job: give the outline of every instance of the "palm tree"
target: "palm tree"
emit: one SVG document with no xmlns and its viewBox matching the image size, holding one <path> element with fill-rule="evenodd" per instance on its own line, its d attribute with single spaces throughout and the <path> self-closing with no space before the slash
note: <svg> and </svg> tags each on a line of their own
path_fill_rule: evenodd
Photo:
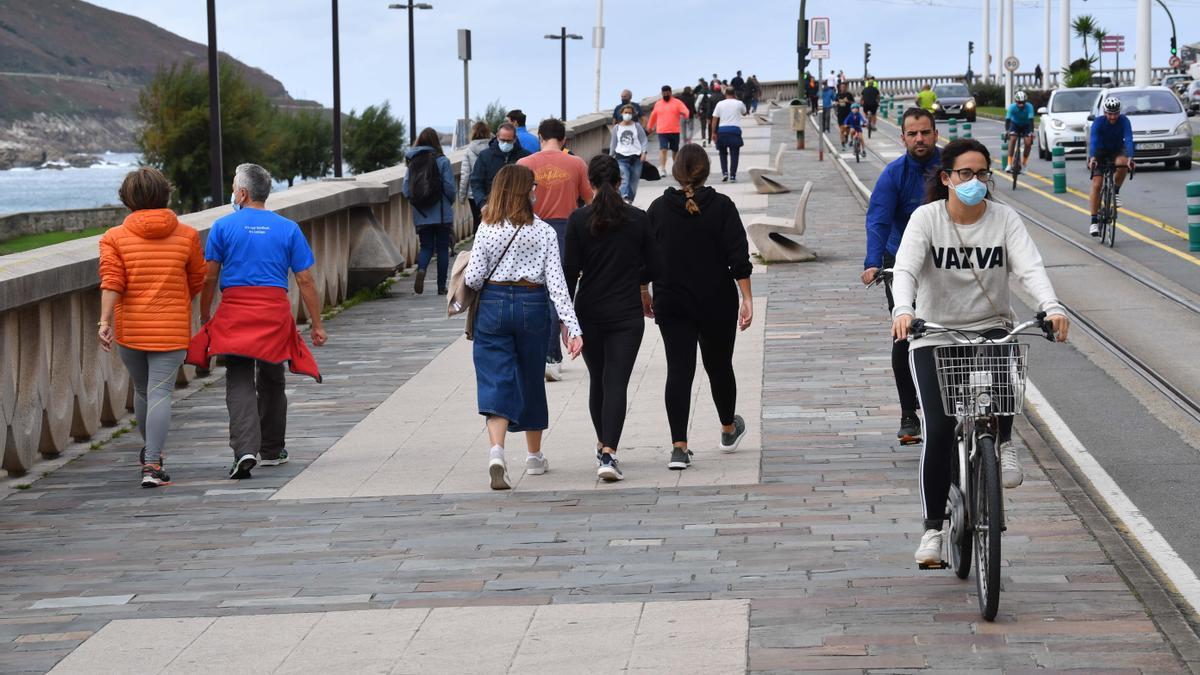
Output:
<svg viewBox="0 0 1200 675">
<path fill-rule="evenodd" d="M 1093 30 L 1092 34 L 1098 49 L 1098 71 L 1101 75 L 1103 71 L 1102 61 L 1103 57 L 1102 47 L 1104 39 L 1108 34 L 1107 30 L 1101 27 L 1097 27 Z"/>
<path fill-rule="evenodd" d="M 1072 24 L 1074 35 L 1082 40 L 1086 59 L 1090 61 L 1091 59 L 1088 49 L 1088 38 L 1092 36 L 1098 27 L 1098 24 L 1093 16 L 1084 14 L 1076 17 Z"/>
</svg>

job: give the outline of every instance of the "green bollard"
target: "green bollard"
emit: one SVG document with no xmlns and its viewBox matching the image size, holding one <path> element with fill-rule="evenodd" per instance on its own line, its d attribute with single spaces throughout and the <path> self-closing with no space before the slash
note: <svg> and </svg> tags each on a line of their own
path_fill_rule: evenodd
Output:
<svg viewBox="0 0 1200 675">
<path fill-rule="evenodd" d="M 1187 205 L 1189 240 L 1189 250 L 1193 252 L 1200 251 L 1200 182 L 1191 182 L 1186 185 Z"/>
<path fill-rule="evenodd" d="M 1009 147 L 1007 134 L 1001 134 L 1002 141 L 1001 148 L 1001 160 L 1002 170 L 1007 171 L 1008 167 L 1008 151 Z"/>
<path fill-rule="evenodd" d="M 957 126 L 957 118 L 949 118 L 948 122 L 949 128 L 949 139 L 953 141 L 958 139 Z"/>
<path fill-rule="evenodd" d="M 1055 146 L 1052 150 L 1053 184 L 1053 192 L 1056 194 L 1062 194 L 1067 192 L 1066 181 L 1066 174 L 1065 149 L 1061 146 Z"/>
<path fill-rule="evenodd" d="M 964 122 L 963 127 L 963 138 L 968 139 L 972 139 L 972 124 L 969 122 Z"/>
</svg>

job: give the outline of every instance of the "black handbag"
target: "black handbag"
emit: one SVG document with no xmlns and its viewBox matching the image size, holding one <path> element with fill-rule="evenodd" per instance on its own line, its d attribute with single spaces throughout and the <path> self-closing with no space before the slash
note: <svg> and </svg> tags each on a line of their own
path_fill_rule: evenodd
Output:
<svg viewBox="0 0 1200 675">
<path fill-rule="evenodd" d="M 649 162 L 642 162 L 641 176 L 640 179 L 646 181 L 656 181 L 661 180 L 661 175 L 656 166 Z"/>
</svg>

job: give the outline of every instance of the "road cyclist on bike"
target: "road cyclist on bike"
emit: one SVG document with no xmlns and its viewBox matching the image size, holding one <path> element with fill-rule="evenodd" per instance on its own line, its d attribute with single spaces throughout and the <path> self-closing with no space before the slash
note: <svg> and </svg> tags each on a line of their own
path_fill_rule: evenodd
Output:
<svg viewBox="0 0 1200 675">
<path fill-rule="evenodd" d="M 837 86 L 837 92 L 835 96 L 835 108 L 836 118 L 839 124 L 841 149 L 845 150 L 847 146 L 848 136 L 848 130 L 843 121 L 849 115 L 852 105 L 855 101 L 854 95 L 849 91 L 845 82 L 840 82 Z"/>
<path fill-rule="evenodd" d="M 927 176 L 935 171 L 941 160 L 935 119 L 931 113 L 921 107 L 911 107 L 904 112 L 901 122 L 901 138 L 906 150 L 904 155 L 890 162 L 881 173 L 871 193 L 866 219 L 866 253 L 861 281 L 865 284 L 872 284 L 880 269 L 892 267 L 911 215 L 924 201 Z M 891 344 L 891 362 L 901 409 L 900 426 L 896 436 L 904 446 L 921 442 L 921 422 L 917 411 L 920 407 L 909 364 L 909 342 L 900 339 Z M 889 313 L 894 308 L 891 284 L 885 286 Z"/>
<path fill-rule="evenodd" d="M 865 157 L 865 140 L 863 137 L 863 131 L 864 127 L 867 123 L 867 119 L 863 116 L 859 103 L 856 102 L 851 105 L 849 114 L 842 120 L 841 125 L 848 130 L 848 138 L 850 145 L 854 150 L 857 158 L 860 153 Z"/>
<path fill-rule="evenodd" d="M 1027 101 L 1027 94 L 1023 91 L 1017 91 L 1014 96 L 1014 103 L 1008 107 L 1005 119 L 1006 132 L 1009 136 L 1009 147 L 1008 166 L 1010 173 L 1014 165 L 1014 157 L 1018 145 L 1018 141 L 1023 139 L 1023 155 L 1021 163 L 1022 167 L 1027 167 L 1033 138 L 1033 120 L 1035 115 L 1033 105 Z"/>
<path fill-rule="evenodd" d="M 869 77 L 860 93 L 860 97 L 863 113 L 869 119 L 869 129 L 873 131 L 877 130 L 877 115 L 881 94 L 877 80 Z"/>
<path fill-rule="evenodd" d="M 1091 187 L 1090 200 L 1091 212 L 1090 235 L 1094 237 L 1100 236 L 1098 217 L 1103 168 L 1105 164 L 1116 164 L 1114 201 L 1117 207 L 1121 207 L 1120 190 L 1129 170 L 1134 169 L 1134 148 L 1130 120 L 1121 112 L 1122 104 L 1119 98 L 1109 96 L 1102 103 L 1103 118 L 1095 118 L 1091 125 L 1088 147 L 1088 167 L 1091 172 Z"/>
<path fill-rule="evenodd" d="M 897 254 L 893 272 L 895 301 L 892 335 L 895 340 L 908 340 L 917 308 L 924 319 L 954 330 L 1003 337 L 1015 319 L 1010 303 L 1009 279 L 1017 279 L 1035 300 L 1038 310 L 1046 313 L 1057 341 L 1066 341 L 1069 324 L 1048 277 L 1039 252 L 1018 215 L 1008 206 L 985 198 L 989 193 L 991 153 L 976 139 L 958 139 L 943 147 L 937 180 L 931 181 L 925 204 L 913 213 Z M 918 389 L 925 420 L 925 441 L 920 464 L 920 484 L 924 510 L 924 532 L 914 557 L 919 564 L 936 564 L 941 560 L 943 540 L 942 529 L 952 477 L 952 462 L 957 453 L 955 419 L 943 408 L 933 351 L 938 344 L 955 344 L 946 333 L 929 335 L 910 344 L 910 366 Z M 999 417 L 998 428 L 1003 487 L 1012 489 L 1023 482 L 1022 470 L 1011 439 L 1013 417 Z"/>
</svg>

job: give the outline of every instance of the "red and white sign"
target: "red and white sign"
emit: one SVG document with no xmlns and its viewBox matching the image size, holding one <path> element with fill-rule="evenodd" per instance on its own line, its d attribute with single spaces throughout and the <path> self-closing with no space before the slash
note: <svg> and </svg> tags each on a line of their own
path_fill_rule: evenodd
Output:
<svg viewBox="0 0 1200 675">
<path fill-rule="evenodd" d="M 830 19 L 827 17 L 815 17 L 810 20 L 809 43 L 810 46 L 826 46 L 830 44 Z"/>
<path fill-rule="evenodd" d="M 1173 55 L 1169 61 L 1169 66 L 1172 68 L 1179 68 L 1182 64 L 1182 60 L 1177 56 Z"/>
<path fill-rule="evenodd" d="M 1123 53 L 1125 49 L 1124 35 L 1106 35 L 1101 42 L 1100 51 L 1107 53 Z"/>
</svg>

